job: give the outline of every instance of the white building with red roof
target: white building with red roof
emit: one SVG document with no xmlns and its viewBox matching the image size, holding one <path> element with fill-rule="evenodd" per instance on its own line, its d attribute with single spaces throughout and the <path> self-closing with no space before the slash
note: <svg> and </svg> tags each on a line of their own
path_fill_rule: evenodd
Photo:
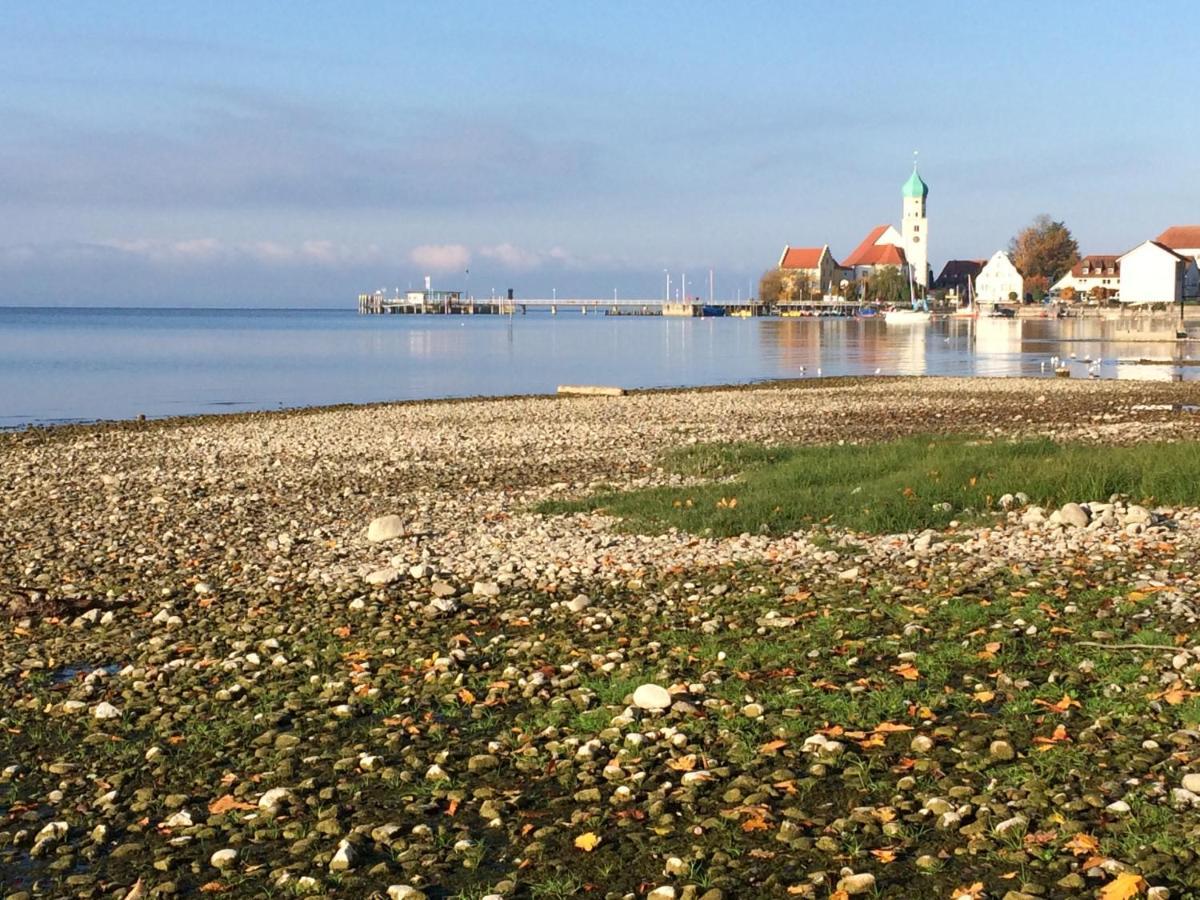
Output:
<svg viewBox="0 0 1200 900">
<path fill-rule="evenodd" d="M 1178 303 L 1184 296 L 1185 281 L 1195 278 L 1197 262 L 1195 257 L 1185 255 L 1158 241 L 1148 240 L 1120 257 L 1121 277 L 1120 301 L 1125 304 Z"/>
<path fill-rule="evenodd" d="M 1168 228 L 1154 240 L 1178 254 L 1191 258 L 1194 263 L 1185 275 L 1184 292 L 1185 297 L 1194 297 L 1200 295 L 1200 225 L 1176 225 Z"/>
</svg>

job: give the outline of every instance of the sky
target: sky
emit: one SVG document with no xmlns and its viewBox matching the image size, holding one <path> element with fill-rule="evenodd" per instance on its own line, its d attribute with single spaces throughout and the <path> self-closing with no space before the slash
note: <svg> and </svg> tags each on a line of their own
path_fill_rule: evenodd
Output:
<svg viewBox="0 0 1200 900">
<path fill-rule="evenodd" d="M 353 306 L 358 292 L 419 286 L 428 274 L 436 287 L 531 297 L 659 297 L 686 272 L 690 293 L 705 296 L 710 268 L 718 297 L 745 293 L 788 245 L 830 247 L 844 258 L 875 224 L 900 223 L 901 195 L 916 150 L 929 193 L 929 248 L 935 273 L 948 258 L 987 258 L 1039 212 L 1067 222 L 1085 252 L 1122 252 L 1173 224 L 1200 222 L 1200 121 L 1194 113 L 1192 3 L 1078 2 L 671 2 L 237 3 L 11 2 L 0 3 L 0 305 Z"/>
</svg>

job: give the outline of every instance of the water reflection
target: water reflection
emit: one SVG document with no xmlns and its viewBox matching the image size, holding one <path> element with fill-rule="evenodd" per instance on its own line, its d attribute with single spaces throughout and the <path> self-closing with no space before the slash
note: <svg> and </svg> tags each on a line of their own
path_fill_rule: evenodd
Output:
<svg viewBox="0 0 1200 900">
<path fill-rule="evenodd" d="M 1174 322 L 1129 325 L 1091 320 L 944 319 L 925 325 L 888 325 L 880 319 L 684 319 L 531 314 L 517 317 L 395 316 L 362 317 L 339 311 L 99 310 L 0 310 L 0 426 L 42 421 L 208 412 L 234 402 L 256 409 L 396 399 L 551 392 L 561 383 L 603 383 L 634 387 L 676 386 L 839 375 L 1052 375 L 1056 360 L 1068 366 L 1072 376 L 1151 380 L 1198 379 L 1200 367 L 1181 366 L 1180 354 L 1200 352 L 1173 340 Z M 1135 364 L 1139 360 L 1162 360 L 1162 365 Z"/>
</svg>

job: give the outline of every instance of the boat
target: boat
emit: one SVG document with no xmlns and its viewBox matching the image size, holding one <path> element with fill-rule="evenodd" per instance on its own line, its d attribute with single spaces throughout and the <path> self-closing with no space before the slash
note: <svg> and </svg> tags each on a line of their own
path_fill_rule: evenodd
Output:
<svg viewBox="0 0 1200 900">
<path fill-rule="evenodd" d="M 929 310 L 909 309 L 892 309 L 884 312 L 883 317 L 885 322 L 889 324 L 922 324 L 927 323 L 931 320 L 932 314 Z"/>
<path fill-rule="evenodd" d="M 700 308 L 699 316 L 707 318 L 712 317 L 722 317 L 726 316 L 727 310 L 724 306 L 704 304 Z"/>
<path fill-rule="evenodd" d="M 968 301 L 966 306 L 955 309 L 949 314 L 949 318 L 962 319 L 966 318 L 975 319 L 979 318 L 979 309 L 977 304 L 973 295 L 971 276 L 967 275 L 967 283 Z"/>
</svg>

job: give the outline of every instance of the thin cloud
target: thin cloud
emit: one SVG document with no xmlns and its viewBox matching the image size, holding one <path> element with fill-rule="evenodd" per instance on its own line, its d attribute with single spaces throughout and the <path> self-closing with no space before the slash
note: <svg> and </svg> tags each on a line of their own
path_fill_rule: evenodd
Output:
<svg viewBox="0 0 1200 900">
<path fill-rule="evenodd" d="M 464 269 L 469 265 L 471 257 L 470 249 L 461 244 L 428 244 L 415 247 L 410 251 L 409 258 L 417 266 L 422 269 L 440 272 L 445 272 Z"/>
</svg>

